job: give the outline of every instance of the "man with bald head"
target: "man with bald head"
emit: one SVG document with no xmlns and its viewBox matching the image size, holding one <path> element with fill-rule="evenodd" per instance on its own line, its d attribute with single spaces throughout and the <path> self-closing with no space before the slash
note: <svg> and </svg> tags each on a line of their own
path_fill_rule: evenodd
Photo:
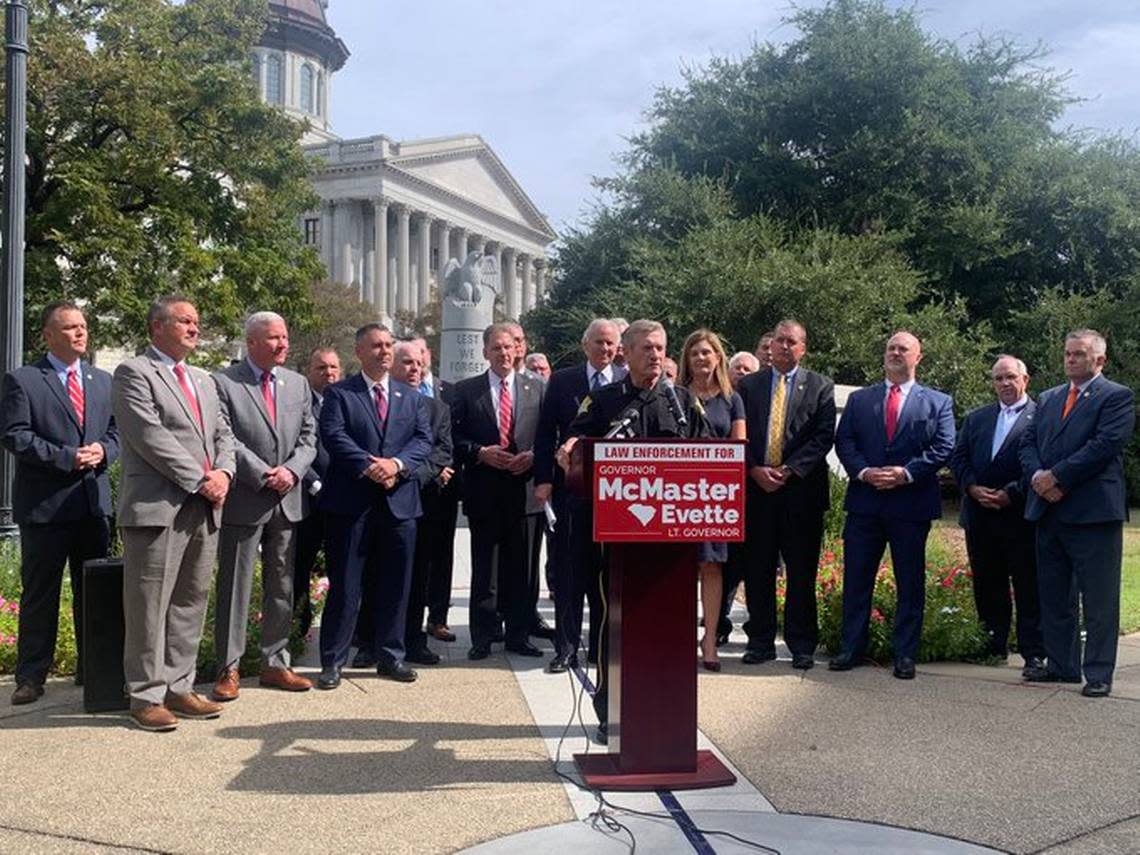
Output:
<svg viewBox="0 0 1140 855">
<path fill-rule="evenodd" d="M 288 329 L 282 316 L 272 312 L 256 312 L 247 319 L 245 329 L 246 358 L 213 375 L 221 406 L 234 434 L 237 463 L 236 479 L 224 506 L 220 539 L 215 624 L 215 645 L 218 672 L 213 698 L 228 703 L 239 695 L 239 662 L 246 648 L 246 631 L 255 563 L 261 559 L 262 588 L 260 648 L 263 659 L 260 685 L 290 691 L 307 691 L 313 684 L 291 670 L 288 646 L 293 610 L 294 530 L 303 517 L 302 481 L 316 457 L 316 422 L 312 412 L 310 385 L 304 376 L 285 367 L 289 349 Z"/>
<path fill-rule="evenodd" d="M 950 464 L 963 496 L 959 520 L 964 530 L 972 572 L 973 591 L 978 615 L 990 639 L 989 653 L 1006 658 L 1013 611 L 1010 595 L 1011 580 L 1016 601 L 1018 648 L 1027 670 L 1042 667 L 1044 651 L 1041 637 L 1034 540 L 1036 527 L 1024 519 L 1026 481 L 1020 466 L 1018 451 L 1021 438 L 1037 407 L 1027 393 L 1029 378 L 1024 362 L 1012 355 L 1000 355 L 992 367 L 991 378 L 998 401 L 971 411 L 962 423 Z"/>
<path fill-rule="evenodd" d="M 947 462 L 954 447 L 955 429 L 951 396 L 915 382 L 916 369 L 923 356 L 920 340 L 908 331 L 898 331 L 888 339 L 884 357 L 885 381 L 852 392 L 840 420 L 835 441 L 836 452 L 850 479 L 845 499 L 843 623 L 840 653 L 830 661 L 829 669 L 843 672 L 861 664 L 865 652 L 875 578 L 886 547 L 890 546 L 898 600 L 893 629 L 894 677 L 913 680 L 921 634 L 925 595 L 925 546 L 932 520 L 941 517 L 941 499 L 936 472 Z"/>
</svg>

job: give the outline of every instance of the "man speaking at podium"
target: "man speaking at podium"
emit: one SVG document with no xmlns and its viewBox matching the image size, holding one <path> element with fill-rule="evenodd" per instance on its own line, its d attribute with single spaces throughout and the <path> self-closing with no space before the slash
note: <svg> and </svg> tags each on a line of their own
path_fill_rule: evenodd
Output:
<svg viewBox="0 0 1140 855">
<path fill-rule="evenodd" d="M 663 377 L 667 341 L 664 327 L 656 321 L 642 319 L 632 322 L 623 333 L 621 339 L 629 373 L 623 380 L 613 383 L 587 395 L 569 429 L 570 438 L 557 451 L 556 460 L 563 469 L 568 469 L 570 452 L 579 437 L 655 438 L 708 436 L 710 432 L 700 404 L 683 388 L 674 386 Z M 599 722 L 598 741 L 607 742 L 608 711 L 608 671 L 609 639 L 608 627 L 603 625 L 599 657 L 597 687 L 593 703 Z M 608 573 L 604 569 L 598 583 L 603 587 L 603 597 L 608 586 Z M 585 524 L 592 531 L 592 514 Z"/>
</svg>

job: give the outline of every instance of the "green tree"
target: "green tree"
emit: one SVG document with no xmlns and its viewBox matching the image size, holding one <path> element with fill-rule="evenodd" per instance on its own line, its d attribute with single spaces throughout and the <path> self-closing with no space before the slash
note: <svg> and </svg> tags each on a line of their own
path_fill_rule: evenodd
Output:
<svg viewBox="0 0 1140 855">
<path fill-rule="evenodd" d="M 35 347 L 37 311 L 50 300 L 65 297 L 86 302 L 97 342 L 126 343 L 145 337 L 143 318 L 151 298 L 174 290 L 196 299 L 208 335 L 236 334 L 241 317 L 252 307 L 273 309 L 290 318 L 309 317 L 308 285 L 322 275 L 318 258 L 297 239 L 296 218 L 315 202 L 307 180 L 308 166 L 298 144 L 302 127 L 258 100 L 248 58 L 265 25 L 265 0 L 194 0 L 177 6 L 172 0 L 31 0 L 28 102 L 27 312 L 29 345 Z"/>
</svg>

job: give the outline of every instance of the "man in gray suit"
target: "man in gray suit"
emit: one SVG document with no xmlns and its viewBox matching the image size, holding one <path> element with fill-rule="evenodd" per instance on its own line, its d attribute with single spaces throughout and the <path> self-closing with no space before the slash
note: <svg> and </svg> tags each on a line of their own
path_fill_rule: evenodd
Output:
<svg viewBox="0 0 1140 855">
<path fill-rule="evenodd" d="M 285 320 L 274 312 L 258 312 L 249 317 L 245 326 L 247 358 L 213 375 L 218 395 L 234 435 L 237 466 L 236 479 L 223 511 L 215 624 L 215 646 L 219 671 L 212 698 L 225 702 L 239 697 L 239 661 L 246 648 L 246 632 L 254 567 L 260 553 L 262 575 L 261 632 L 260 645 L 263 658 L 260 685 L 290 691 L 307 691 L 313 683 L 291 670 L 288 647 L 293 608 L 294 529 L 303 516 L 302 481 L 316 455 L 316 427 L 311 407 L 309 382 L 301 375 L 284 367 L 290 345 Z"/>
<path fill-rule="evenodd" d="M 236 468 L 232 433 L 219 405 L 215 386 L 206 372 L 186 365 L 185 359 L 199 344 L 199 323 L 196 309 L 185 297 L 162 297 L 151 306 L 147 319 L 151 345 L 144 354 L 120 364 L 112 382 L 112 408 L 120 433 L 122 468 L 119 515 L 124 554 L 124 668 L 133 721 L 146 731 L 171 731 L 177 726 L 176 715 L 188 718 L 217 718 L 222 707 L 193 693 L 196 658 L 204 620 L 222 510 Z"/>
</svg>

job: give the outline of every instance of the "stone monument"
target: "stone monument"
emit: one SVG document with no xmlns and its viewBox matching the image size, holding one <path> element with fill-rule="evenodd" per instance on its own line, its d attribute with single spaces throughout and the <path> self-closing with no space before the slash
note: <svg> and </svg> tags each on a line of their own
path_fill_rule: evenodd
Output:
<svg viewBox="0 0 1140 855">
<path fill-rule="evenodd" d="M 487 362 L 483 356 L 482 336 L 484 329 L 494 322 L 494 303 L 500 291 L 500 274 L 497 258 L 474 251 L 461 263 L 453 258 L 448 261 L 444 269 L 442 295 L 442 325 L 440 341 L 440 379 L 452 383 L 480 374 L 487 369 Z"/>
</svg>

